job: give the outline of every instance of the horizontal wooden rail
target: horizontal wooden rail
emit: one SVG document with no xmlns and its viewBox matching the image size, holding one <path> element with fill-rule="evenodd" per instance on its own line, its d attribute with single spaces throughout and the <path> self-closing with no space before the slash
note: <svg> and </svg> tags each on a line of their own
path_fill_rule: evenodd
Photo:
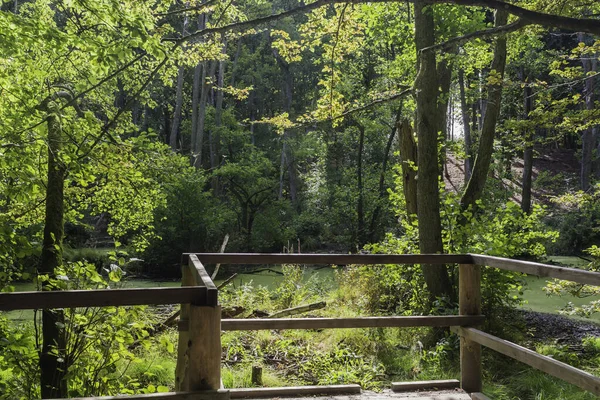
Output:
<svg viewBox="0 0 600 400">
<path fill-rule="evenodd" d="M 392 255 L 380 254 L 277 254 L 255 253 L 185 253 L 183 257 L 184 264 L 189 256 L 193 254 L 197 256 L 200 261 L 204 263 L 239 264 L 310 264 L 333 265 L 362 264 L 434 264 L 457 263 L 471 263 L 473 258 L 469 255 L 431 254 Z"/>
<path fill-rule="evenodd" d="M 600 397 L 600 378 L 564 363 L 556 360 L 550 357 L 544 356 L 536 352 L 473 328 L 468 328 L 458 327 L 451 330 L 466 338 L 537 369 L 588 391 Z"/>
<path fill-rule="evenodd" d="M 420 327 L 424 326 L 433 327 L 464 326 L 476 325 L 481 324 L 484 320 L 484 316 L 454 316 L 416 316 L 394 317 L 371 317 L 349 318 L 292 318 L 270 319 L 225 319 L 221 320 L 221 330 L 226 331 L 253 330 L 292 329 L 366 328 L 383 327 Z"/>
<path fill-rule="evenodd" d="M 0 311 L 35 309 L 91 307 L 170 304 L 186 304 L 205 305 L 206 299 L 206 287 L 169 287 L 167 288 L 148 288 L 81 290 L 21 292 L 0 293 Z"/>
<path fill-rule="evenodd" d="M 214 283 L 207 272 L 203 264 L 199 260 L 195 254 L 191 254 L 189 257 L 189 265 L 195 272 L 197 276 L 196 282 L 198 286 L 202 286 L 206 288 L 206 305 L 211 306 L 216 306 L 218 301 L 218 290 Z"/>
<path fill-rule="evenodd" d="M 553 266 L 540 263 L 524 261 L 481 255 L 471 255 L 474 264 L 507 270 L 520 272 L 541 277 L 548 277 L 571 281 L 583 284 L 587 284 L 596 286 L 600 286 L 600 273 L 573 268 Z"/>
</svg>

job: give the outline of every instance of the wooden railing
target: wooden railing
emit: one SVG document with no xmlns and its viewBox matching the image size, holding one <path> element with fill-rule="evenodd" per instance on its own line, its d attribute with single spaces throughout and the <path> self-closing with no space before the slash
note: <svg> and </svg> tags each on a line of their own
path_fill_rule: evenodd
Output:
<svg viewBox="0 0 600 400">
<path fill-rule="evenodd" d="M 202 254 L 183 254 L 182 288 L 160 288 L 72 291 L 0 293 L 0 311 L 29 309 L 93 307 L 129 305 L 181 304 L 175 393 L 121 397 L 125 399 L 185 399 L 257 397 L 261 396 L 331 394 L 342 391 L 356 393 L 361 389 L 356 385 L 290 388 L 222 389 L 220 373 L 221 345 L 221 331 L 275 329 L 367 328 L 374 327 L 413 327 L 417 326 L 448 327 L 460 336 L 461 387 L 475 398 L 486 398 L 482 395 L 481 360 L 481 345 L 489 348 L 600 396 L 600 378 L 558 361 L 476 329 L 485 320 L 481 313 L 481 267 L 485 266 L 600 286 L 600 273 L 481 255 L 354 255 L 314 254 L 236 254 L 206 253 Z M 392 264 L 459 264 L 459 315 L 443 316 L 370 317 L 354 318 L 221 319 L 221 311 L 218 302 L 218 291 L 202 263 L 241 264 L 308 264 L 339 265 L 358 264 L 369 265 Z"/>
</svg>

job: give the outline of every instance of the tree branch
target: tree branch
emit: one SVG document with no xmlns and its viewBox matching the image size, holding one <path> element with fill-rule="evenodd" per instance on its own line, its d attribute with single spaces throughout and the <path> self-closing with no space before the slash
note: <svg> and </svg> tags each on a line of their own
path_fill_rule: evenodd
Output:
<svg viewBox="0 0 600 400">
<path fill-rule="evenodd" d="M 485 7 L 507 11 L 510 14 L 517 16 L 528 23 L 574 31 L 600 35 L 600 20 L 585 18 L 575 18 L 556 15 L 530 10 L 499 0 L 426 0 L 428 4 L 453 4 L 465 6 Z M 368 2 L 373 3 L 384 3 L 405 2 L 405 0 L 318 0 L 312 3 L 300 6 L 280 13 L 245 21 L 222 26 L 203 29 L 177 39 L 164 39 L 179 44 L 207 35 L 247 29 L 272 22 L 298 14 L 305 13 L 330 4 L 359 4 Z M 415 0 L 407 0 L 411 3 Z"/>
<path fill-rule="evenodd" d="M 475 38 L 483 38 L 512 32 L 520 29 L 525 26 L 531 24 L 524 19 L 518 19 L 518 20 L 510 24 L 502 26 L 474 32 L 450 39 L 450 40 L 431 46 L 422 49 L 421 51 L 448 51 L 463 43 Z"/>
<path fill-rule="evenodd" d="M 219 0 L 207 0 L 207 1 L 192 7 L 188 7 L 180 9 L 170 11 L 162 13 L 158 13 L 154 14 L 154 16 L 161 17 L 166 17 L 172 15 L 189 12 L 192 11 L 201 11 L 211 6 L 217 2 Z"/>
</svg>

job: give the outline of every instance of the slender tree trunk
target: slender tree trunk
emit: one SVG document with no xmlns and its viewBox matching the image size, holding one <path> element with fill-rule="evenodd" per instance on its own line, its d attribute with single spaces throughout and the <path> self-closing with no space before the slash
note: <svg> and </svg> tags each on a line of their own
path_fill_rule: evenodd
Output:
<svg viewBox="0 0 600 400">
<path fill-rule="evenodd" d="M 464 141 L 464 145 L 466 156 L 464 162 L 465 185 L 468 182 L 471 176 L 472 166 L 472 147 L 471 128 L 469 118 L 469 113 L 466 98 L 464 76 L 464 71 L 461 67 L 458 72 L 458 76 L 460 95 L 461 111 L 463 127 Z"/>
<path fill-rule="evenodd" d="M 178 69 L 177 83 L 176 90 L 176 103 L 174 111 L 169 139 L 169 145 L 173 151 L 177 151 L 177 142 L 181 118 L 181 115 L 183 103 L 183 94 L 184 72 L 184 67 L 180 66 Z"/>
<path fill-rule="evenodd" d="M 417 202 L 417 173 L 416 166 L 418 165 L 417 154 L 417 147 L 412 129 L 409 121 L 405 119 L 397 125 L 400 132 L 400 153 L 402 169 L 403 183 L 403 193 L 405 198 L 407 219 L 412 222 L 417 215 L 418 211 Z"/>
<path fill-rule="evenodd" d="M 473 168 L 472 175 L 462 196 L 461 201 L 461 205 L 462 209 L 466 209 L 475 204 L 476 200 L 480 199 L 486 182 L 492 157 L 496 126 L 501 104 L 503 86 L 502 81 L 504 75 L 506 60 L 506 37 L 502 36 L 496 39 L 491 73 L 497 74 L 498 81 L 489 87 L 488 92 L 487 110 L 486 110 L 479 144 L 478 153 Z M 498 10 L 495 14 L 495 27 L 506 25 L 508 14 L 503 10 Z"/>
<path fill-rule="evenodd" d="M 443 142 L 441 148 L 439 156 L 440 164 L 440 176 L 442 176 L 445 168 L 447 155 L 446 152 L 446 142 L 448 139 L 448 108 L 450 97 L 450 90 L 452 79 L 452 63 L 447 59 L 445 58 L 437 64 L 437 72 L 439 83 L 438 111 L 439 119 L 439 126 L 438 131 Z"/>
<path fill-rule="evenodd" d="M 417 108 L 416 115 L 416 124 L 418 140 L 418 179 L 417 190 L 419 233 L 419 246 L 421 254 L 436 253 L 443 253 L 442 232 L 440 214 L 438 151 L 438 135 L 439 119 L 437 102 L 438 96 L 438 82 L 437 78 L 435 52 L 429 51 L 421 52 L 423 48 L 435 45 L 433 6 L 427 5 L 425 0 L 416 0 L 414 4 L 415 14 L 415 42 L 418 55 L 418 73 L 415 83 Z M 452 288 L 447 270 L 444 265 L 423 265 L 423 273 L 429 292 L 431 302 L 440 297 L 452 297 Z"/>
<path fill-rule="evenodd" d="M 198 121 L 200 93 L 202 86 L 203 62 L 200 62 L 195 66 L 192 87 L 192 106 L 191 146 L 191 152 L 193 156 L 197 148 L 197 138 L 196 133 L 198 129 Z M 206 14 L 204 13 L 198 17 L 198 30 L 201 30 L 205 28 Z"/>
<path fill-rule="evenodd" d="M 289 145 L 292 140 L 292 132 L 286 129 L 283 134 L 281 155 L 279 191 L 278 197 L 281 199 L 283 195 L 285 173 L 287 172 L 288 178 L 290 200 L 293 206 L 298 208 L 297 197 L 297 177 L 295 161 L 292 147 Z M 282 89 L 284 97 L 284 110 L 291 118 L 292 111 L 293 89 L 293 78 L 291 73 L 289 64 L 284 60 L 276 49 L 272 50 L 283 77 L 282 84 Z"/>
<path fill-rule="evenodd" d="M 401 121 L 400 120 L 402 113 L 402 105 L 400 105 L 397 112 L 394 127 L 392 128 L 385 148 L 379 180 L 379 191 L 378 189 L 379 197 L 376 206 L 372 214 L 369 231 L 369 239 L 372 244 L 380 240 L 376 236 L 377 227 L 383 205 L 384 202 L 387 196 L 387 192 L 385 186 L 385 178 L 389 156 L 394 140 L 396 133 L 400 128 Z M 415 149 L 415 156 L 416 154 L 416 147 Z"/>
<path fill-rule="evenodd" d="M 169 144 L 172 150 L 175 151 L 177 150 L 177 142 L 181 119 L 182 108 L 183 104 L 183 92 L 184 76 L 185 70 L 184 66 L 179 66 L 178 70 L 176 92 L 176 103 L 174 111 L 169 140 Z M 182 36 L 185 36 L 187 33 L 188 19 L 187 13 L 184 17 L 182 31 Z M 186 5 L 190 5 L 187 2 Z"/>
<path fill-rule="evenodd" d="M 365 128 L 361 123 L 357 124 L 359 131 L 359 143 L 357 157 L 357 189 L 358 193 L 357 204 L 357 242 L 358 248 L 362 248 L 366 242 L 365 237 L 365 226 L 364 203 L 363 171 L 363 157 L 365 134 Z"/>
<path fill-rule="evenodd" d="M 62 265 L 62 242 L 64 234 L 64 184 L 66 169 L 60 157 L 62 145 L 61 124 L 56 115 L 49 113 L 47 122 L 48 132 L 48 165 L 44 230 L 43 244 L 39 268 L 39 273 L 54 278 L 55 269 Z M 66 346 L 66 339 L 64 329 L 64 314 L 62 309 L 48 310 L 42 310 L 42 347 L 39 357 L 39 361 L 41 376 L 41 392 L 42 398 L 66 398 L 68 394 L 66 374 L 68 365 L 65 352 Z M 51 290 L 52 286 L 44 282 L 42 290 Z"/>
<path fill-rule="evenodd" d="M 207 82 L 208 78 L 212 78 L 215 74 L 217 62 L 215 61 L 211 61 L 209 62 L 204 62 L 203 64 L 201 80 L 201 91 L 198 109 L 198 116 L 197 129 L 195 134 L 196 138 L 196 146 L 193 153 L 194 155 L 194 166 L 201 169 L 202 165 L 203 149 L 205 129 L 205 124 L 206 110 L 211 83 Z"/>
<path fill-rule="evenodd" d="M 192 110 L 191 143 L 192 154 L 197 147 L 197 139 L 196 134 L 198 121 L 199 105 L 199 100 L 201 87 L 201 83 L 202 71 L 203 68 L 202 61 L 195 66 L 192 87 Z"/>
<path fill-rule="evenodd" d="M 215 108 L 215 125 L 211 132 L 210 143 L 210 158 L 211 168 L 213 171 L 220 165 L 220 137 L 222 122 L 223 101 L 224 95 L 223 89 L 224 83 L 225 69 L 226 65 L 224 60 L 220 60 L 217 77 L 217 86 Z M 217 176 L 213 176 L 212 181 L 212 187 L 215 194 L 219 194 L 219 181 Z M 222 44 L 222 55 L 226 54 L 227 48 L 227 42 L 225 37 L 223 37 Z"/>
<path fill-rule="evenodd" d="M 593 153 L 596 146 L 595 142 L 598 132 L 596 127 L 586 129 L 583 133 L 581 141 L 582 143 L 581 169 L 580 174 L 581 189 L 585 191 L 589 190 L 594 161 L 594 157 Z M 594 93 L 595 87 L 595 76 L 590 76 L 585 81 L 584 89 L 585 105 L 587 110 L 594 110 L 595 95 Z M 586 76 L 591 72 L 595 72 L 597 68 L 597 60 L 591 60 L 591 55 L 586 58 L 582 59 L 583 69 Z M 581 33 L 577 36 L 580 42 L 585 42 L 585 35 Z"/>
<path fill-rule="evenodd" d="M 524 160 L 524 164 L 522 182 L 522 197 L 521 208 L 523 212 L 529 214 L 531 209 L 531 200 L 533 161 L 533 133 L 528 130 L 525 134 Z M 522 78 L 525 84 L 523 93 L 524 95 L 524 118 L 529 120 L 529 115 L 533 108 L 532 88 L 527 84 L 524 72 L 521 72 Z"/>
</svg>

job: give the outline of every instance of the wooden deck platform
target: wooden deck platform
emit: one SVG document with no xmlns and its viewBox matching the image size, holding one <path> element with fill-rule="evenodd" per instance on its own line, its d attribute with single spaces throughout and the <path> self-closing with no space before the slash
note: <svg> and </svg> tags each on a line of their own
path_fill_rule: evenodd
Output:
<svg viewBox="0 0 600 400">
<path fill-rule="evenodd" d="M 361 394 L 349 395 L 321 396 L 311 397 L 287 397 L 287 399 L 292 399 L 329 400 L 471 400 L 470 396 L 462 390 L 457 389 L 455 390 L 427 391 L 404 393 L 396 393 L 389 390 L 385 390 L 382 392 L 363 391 Z M 254 400 L 273 400 L 286 399 L 282 397 L 264 397 Z"/>
</svg>

